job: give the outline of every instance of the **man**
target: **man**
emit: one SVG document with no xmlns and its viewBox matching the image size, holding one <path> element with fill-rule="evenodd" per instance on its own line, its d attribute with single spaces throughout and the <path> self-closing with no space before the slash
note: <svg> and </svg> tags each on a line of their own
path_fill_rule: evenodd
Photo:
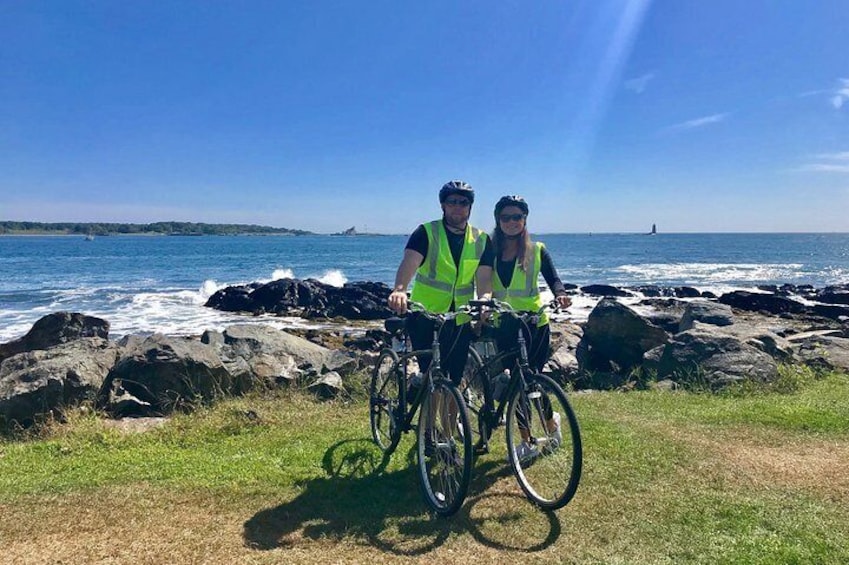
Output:
<svg viewBox="0 0 849 565">
<path fill-rule="evenodd" d="M 397 271 L 393 290 L 388 299 L 390 308 L 402 315 L 407 309 L 406 289 L 415 276 L 410 300 L 423 304 L 428 312 L 439 313 L 454 311 L 474 298 L 476 284 L 478 297 L 489 298 L 492 291 L 492 274 L 494 255 L 490 238 L 484 231 L 470 226 L 468 222 L 474 198 L 474 189 L 467 183 L 455 179 L 443 185 L 439 193 L 440 204 L 443 212 L 443 218 L 419 226 L 408 239 L 402 261 Z M 459 385 L 467 357 L 471 334 L 470 324 L 450 322 L 444 326 L 440 336 L 443 370 L 455 384 Z M 430 349 L 434 324 L 423 317 L 414 317 L 407 326 L 414 349 Z M 419 359 L 420 371 L 425 372 L 431 363 L 430 355 Z"/>
</svg>

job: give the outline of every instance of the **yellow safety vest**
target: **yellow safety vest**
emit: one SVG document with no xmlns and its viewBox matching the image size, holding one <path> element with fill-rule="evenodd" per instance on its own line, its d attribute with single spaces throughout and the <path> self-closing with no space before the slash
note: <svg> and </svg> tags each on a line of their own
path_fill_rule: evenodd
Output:
<svg viewBox="0 0 849 565">
<path fill-rule="evenodd" d="M 486 245 L 486 233 L 467 224 L 458 270 L 452 255 L 442 219 L 424 224 L 428 239 L 428 248 L 427 255 L 417 271 L 411 294 L 411 300 L 422 303 L 429 312 L 436 313 L 449 312 L 452 302 L 457 306 L 466 305 L 474 296 L 474 277 Z"/>
<path fill-rule="evenodd" d="M 537 241 L 534 245 L 534 253 L 529 264 L 527 272 L 522 270 L 518 258 L 515 264 L 512 278 L 509 287 L 505 288 L 497 272 L 493 272 L 493 298 L 509 303 L 515 310 L 537 312 L 542 306 L 542 299 L 540 294 L 538 281 L 541 270 L 541 257 L 544 244 Z M 547 312 L 543 312 L 538 323 L 538 328 L 549 322 Z"/>
</svg>

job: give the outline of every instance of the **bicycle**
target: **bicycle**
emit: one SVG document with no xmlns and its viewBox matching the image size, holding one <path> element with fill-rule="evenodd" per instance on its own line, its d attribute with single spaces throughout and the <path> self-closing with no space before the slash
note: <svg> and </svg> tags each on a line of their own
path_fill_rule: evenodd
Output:
<svg viewBox="0 0 849 565">
<path fill-rule="evenodd" d="M 524 493 L 531 502 L 545 510 L 556 510 L 566 505 L 573 497 L 579 484 L 582 468 L 582 444 L 577 418 L 562 388 L 548 376 L 533 371 L 529 365 L 527 344 L 522 331 L 523 326 L 536 325 L 546 306 L 536 312 L 521 312 L 513 310 L 509 304 L 495 300 L 470 302 L 473 319 L 480 321 L 486 309 L 497 316 L 511 316 L 520 322 L 516 348 L 498 353 L 491 347 L 483 347 L 484 359 L 472 343 L 464 376 L 465 385 L 463 396 L 471 413 L 477 418 L 478 440 L 474 448 L 477 453 L 487 453 L 492 432 L 501 424 L 506 424 L 506 439 L 509 463 Z M 514 355 L 518 356 L 511 373 L 505 371 L 504 360 Z"/>
<path fill-rule="evenodd" d="M 429 314 L 420 303 L 411 302 L 407 304 L 410 310 L 434 321 L 433 342 L 430 350 L 413 350 L 406 330 L 407 318 L 390 318 L 385 321 L 385 327 L 392 337 L 393 347 L 381 350 L 373 371 L 369 390 L 370 404 L 370 423 L 373 440 L 388 456 L 395 450 L 402 434 L 414 429 L 413 421 L 418 410 L 419 418 L 416 426 L 418 463 L 420 483 L 426 502 L 437 515 L 446 516 L 454 514 L 462 505 L 470 483 L 473 460 L 471 427 L 466 405 L 457 387 L 442 374 L 439 335 L 445 323 L 456 318 L 464 311 L 441 314 Z M 432 354 L 432 362 L 419 384 L 408 391 L 408 385 L 418 373 L 411 374 L 409 366 L 421 354 Z"/>
</svg>

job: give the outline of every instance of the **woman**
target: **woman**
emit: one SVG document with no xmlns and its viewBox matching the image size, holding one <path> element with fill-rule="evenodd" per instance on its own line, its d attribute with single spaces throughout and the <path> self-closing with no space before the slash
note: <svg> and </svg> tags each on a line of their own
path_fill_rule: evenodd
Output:
<svg viewBox="0 0 849 565">
<path fill-rule="evenodd" d="M 528 205 L 521 196 L 503 196 L 497 203 L 494 212 L 496 224 L 492 238 L 495 255 L 495 272 L 493 278 L 493 297 L 506 302 L 516 309 L 526 311 L 537 311 L 544 305 L 539 290 L 538 277 L 541 272 L 561 308 L 567 308 L 572 304 L 555 269 L 550 255 L 541 242 L 532 242 L 527 227 Z M 530 328 L 530 335 L 525 335 L 528 344 L 529 364 L 534 371 L 541 371 L 550 356 L 550 327 L 547 314 L 543 313 L 536 328 Z M 501 351 L 515 347 L 518 327 L 505 319 L 497 333 L 498 346 Z"/>
<path fill-rule="evenodd" d="M 515 310 L 528 311 L 539 311 L 543 305 L 538 280 L 541 273 L 560 306 L 566 308 L 572 304 L 557 273 L 550 256 L 542 242 L 532 242 L 527 227 L 528 205 L 521 196 L 503 196 L 497 203 L 494 212 L 496 224 L 492 238 L 495 255 L 495 266 L 492 283 L 494 298 L 509 303 Z M 529 364 L 532 370 L 540 372 L 550 356 L 550 327 L 547 314 L 543 312 L 536 328 L 523 329 L 528 347 Z M 522 441 L 517 447 L 517 456 L 520 461 L 528 461 L 540 455 L 537 447 L 529 442 L 530 434 L 526 425 L 526 409 L 520 408 L 517 420 Z M 515 348 L 518 334 L 518 322 L 504 315 L 501 320 L 496 336 L 498 348 L 503 351 Z M 553 411 L 545 396 L 546 427 L 553 435 L 555 449 L 563 439 L 560 430 L 560 414 Z M 512 366 L 514 359 L 506 359 L 506 366 Z"/>
</svg>

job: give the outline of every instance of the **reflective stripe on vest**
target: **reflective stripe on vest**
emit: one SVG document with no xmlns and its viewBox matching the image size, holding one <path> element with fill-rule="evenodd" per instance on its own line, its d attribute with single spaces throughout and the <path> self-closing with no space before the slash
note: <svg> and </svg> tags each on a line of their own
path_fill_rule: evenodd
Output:
<svg viewBox="0 0 849 565">
<path fill-rule="evenodd" d="M 466 304 L 474 297 L 474 276 L 486 246 L 486 234 L 482 231 L 467 225 L 464 244 L 461 253 L 459 271 L 452 255 L 442 219 L 424 224 L 428 239 L 428 249 L 426 258 L 417 271 L 411 295 L 412 300 L 422 303 L 429 312 L 444 313 L 450 309 L 452 302 L 457 306 Z"/>
<path fill-rule="evenodd" d="M 493 297 L 508 303 L 516 310 L 537 312 L 542 306 L 542 298 L 540 294 L 538 281 L 541 270 L 541 257 L 544 246 L 541 242 L 536 242 L 534 246 L 534 252 L 526 272 L 521 269 L 521 265 L 517 258 L 514 267 L 512 278 L 508 287 L 504 287 L 497 272 L 493 272 Z M 543 326 L 549 322 L 547 312 L 542 312 L 538 326 Z"/>
</svg>

